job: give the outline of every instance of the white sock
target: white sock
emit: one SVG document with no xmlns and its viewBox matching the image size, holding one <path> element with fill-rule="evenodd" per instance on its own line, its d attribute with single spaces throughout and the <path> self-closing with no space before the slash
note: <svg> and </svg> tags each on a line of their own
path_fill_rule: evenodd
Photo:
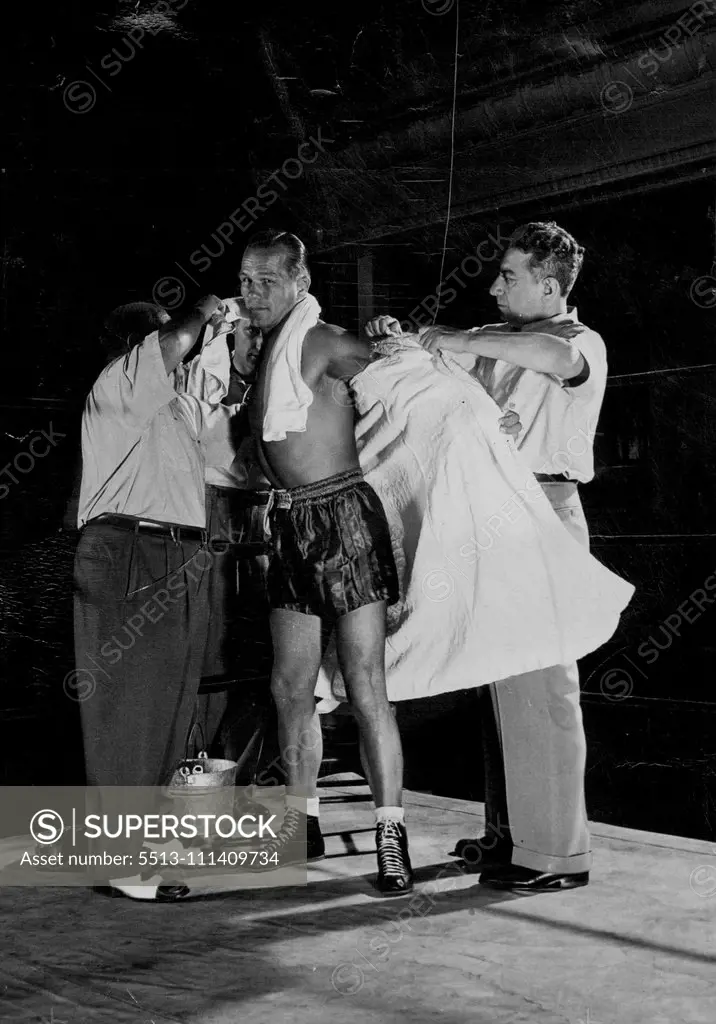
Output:
<svg viewBox="0 0 716 1024">
<path fill-rule="evenodd" d="M 375 813 L 376 823 L 389 820 L 395 821 L 404 824 L 405 817 L 403 808 L 395 806 L 383 806 L 375 808 Z"/>
<path fill-rule="evenodd" d="M 285 800 L 286 807 L 292 807 L 310 816 L 319 817 L 319 797 L 308 798 L 287 794 Z"/>
</svg>

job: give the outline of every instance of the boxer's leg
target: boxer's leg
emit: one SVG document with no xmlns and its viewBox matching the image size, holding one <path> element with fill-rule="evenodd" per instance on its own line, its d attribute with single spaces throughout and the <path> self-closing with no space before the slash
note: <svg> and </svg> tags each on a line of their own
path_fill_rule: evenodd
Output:
<svg viewBox="0 0 716 1024">
<path fill-rule="evenodd" d="M 272 610 L 270 621 L 274 648 L 274 662 L 271 680 L 271 689 L 277 707 L 280 747 L 286 775 L 286 795 L 313 801 L 317 796 L 317 782 L 322 756 L 322 734 L 314 696 L 315 686 L 322 658 L 322 637 L 321 620 L 317 617 L 281 608 Z"/>
<path fill-rule="evenodd" d="M 359 728 L 363 754 L 365 758 L 368 778 L 376 807 L 401 807 L 402 801 L 403 760 L 401 742 L 396 719 L 387 697 L 385 674 L 385 602 L 376 602 L 360 608 L 338 619 L 336 626 L 338 660 L 346 684 L 347 694 Z"/>
<path fill-rule="evenodd" d="M 339 618 L 336 624 L 338 661 L 345 681 L 347 694 L 359 726 L 368 777 L 376 808 L 376 845 L 379 871 L 377 887 L 386 896 L 407 895 L 414 887 L 402 806 L 403 761 L 401 740 L 396 720 L 387 696 L 385 673 L 385 647 L 386 613 L 384 601 L 377 601 L 359 608 Z"/>
</svg>

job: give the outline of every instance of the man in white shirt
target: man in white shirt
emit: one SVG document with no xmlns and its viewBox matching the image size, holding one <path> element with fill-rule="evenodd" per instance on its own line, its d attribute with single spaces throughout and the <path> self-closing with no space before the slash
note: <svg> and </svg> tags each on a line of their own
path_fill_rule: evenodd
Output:
<svg viewBox="0 0 716 1024">
<path fill-rule="evenodd" d="M 602 337 L 579 322 L 576 309 L 566 301 L 582 266 L 584 251 L 570 234 L 553 222 L 533 222 L 518 229 L 510 240 L 491 291 L 505 322 L 467 331 L 438 326 L 428 329 L 421 338 L 426 348 L 476 355 L 474 375 L 502 409 L 516 408 L 524 428 L 517 445 L 566 528 L 582 545 L 589 546 L 588 530 L 577 488 L 594 477 L 593 442 L 606 384 L 607 358 Z M 587 884 L 591 858 L 584 794 L 586 746 L 581 713 L 576 663 L 533 672 L 527 684 L 524 675 L 493 684 L 481 693 L 486 739 L 486 837 L 458 841 L 454 854 L 483 867 L 481 881 L 499 888 L 520 891 L 555 891 Z M 386 317 L 377 319 L 372 329 L 375 334 L 397 329 Z"/>
<path fill-rule="evenodd" d="M 198 690 L 206 641 L 208 609 L 206 590 L 211 556 L 206 550 L 204 475 L 205 463 L 227 464 L 234 458 L 228 436 L 228 409 L 210 406 L 175 390 L 175 370 L 194 345 L 205 322 L 222 318 L 222 303 L 209 295 L 181 320 L 169 322 L 165 311 L 149 304 L 133 304 L 115 311 L 104 325 L 111 358 L 87 397 L 82 423 L 82 471 L 78 516 L 80 535 L 75 561 L 75 626 L 76 678 L 90 691 L 80 704 L 88 785 L 95 786 L 158 786 L 166 783 L 184 751 Z M 116 886 L 137 898 L 176 898 L 180 888 L 140 886 Z"/>
</svg>

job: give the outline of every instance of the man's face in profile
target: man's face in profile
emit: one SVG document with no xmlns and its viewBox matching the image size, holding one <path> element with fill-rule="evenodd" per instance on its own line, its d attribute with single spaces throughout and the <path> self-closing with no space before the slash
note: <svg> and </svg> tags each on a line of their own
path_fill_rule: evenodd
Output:
<svg viewBox="0 0 716 1024">
<path fill-rule="evenodd" d="M 545 309 L 545 280 L 540 280 L 529 265 L 530 254 L 515 248 L 507 250 L 502 260 L 499 273 L 490 289 L 490 295 L 496 299 L 499 310 L 505 320 L 509 322 L 528 322 L 548 315 Z"/>
<path fill-rule="evenodd" d="M 269 331 L 281 321 L 307 292 L 309 283 L 304 276 L 292 277 L 286 269 L 287 252 L 282 249 L 248 249 L 243 256 L 240 274 L 241 295 L 249 312 L 252 322 L 265 333 Z"/>
</svg>

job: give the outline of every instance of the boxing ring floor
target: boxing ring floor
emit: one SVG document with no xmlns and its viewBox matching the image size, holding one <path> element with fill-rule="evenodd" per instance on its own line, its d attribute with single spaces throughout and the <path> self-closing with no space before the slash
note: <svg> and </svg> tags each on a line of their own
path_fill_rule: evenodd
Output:
<svg viewBox="0 0 716 1024">
<path fill-rule="evenodd" d="M 412 899 L 378 900 L 369 882 L 375 872 L 371 805 L 365 785 L 354 775 L 321 780 L 322 822 L 327 838 L 327 858 L 309 868 L 309 887 L 243 891 L 175 905 L 154 905 L 104 897 L 84 888 L 1 888 L 0 1021 L 69 1024 L 265 1024 L 270 1021 L 304 1024 L 409 1024 L 523 1024 L 712 1024 L 716 1017 L 716 846 L 700 841 L 594 824 L 594 864 L 589 887 L 556 894 L 517 896 L 479 886 L 477 874 L 462 874 L 448 853 L 456 837 L 481 834 L 481 804 L 409 792 L 405 795 L 417 889 Z"/>
</svg>

